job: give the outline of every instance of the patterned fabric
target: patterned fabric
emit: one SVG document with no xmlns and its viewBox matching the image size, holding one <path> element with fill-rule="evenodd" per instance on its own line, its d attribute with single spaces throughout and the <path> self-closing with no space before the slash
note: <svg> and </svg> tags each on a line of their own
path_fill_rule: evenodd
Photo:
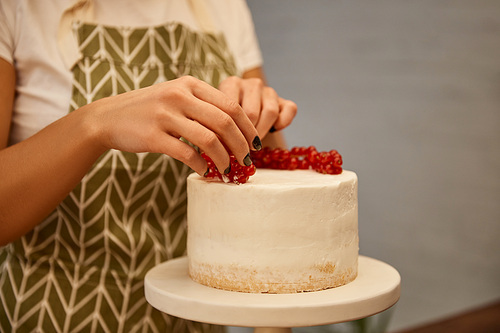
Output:
<svg viewBox="0 0 500 333">
<path fill-rule="evenodd" d="M 144 297 L 143 280 L 146 272 L 156 264 L 185 254 L 186 240 L 186 177 L 191 171 L 187 166 L 163 154 L 134 154 L 111 150 L 102 156 L 79 184 L 52 214 L 27 235 L 0 250 L 0 285 L 1 291 L 0 330 L 6 332 L 220 332 L 222 328 L 205 324 L 190 322 L 161 313 L 148 305 Z M 74 68 L 73 96 L 70 111 L 100 98 L 147 86 L 184 75 L 193 75 L 216 86 L 224 78 L 235 73 L 236 69 L 222 36 L 196 33 L 178 24 L 142 29 L 116 28 L 85 24 L 79 24 L 74 27 L 78 31 L 80 47 L 84 57 Z"/>
</svg>

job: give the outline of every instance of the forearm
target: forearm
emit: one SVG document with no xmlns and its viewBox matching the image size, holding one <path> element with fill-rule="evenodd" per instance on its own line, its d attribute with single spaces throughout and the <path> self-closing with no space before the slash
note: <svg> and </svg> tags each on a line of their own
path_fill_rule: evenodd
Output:
<svg viewBox="0 0 500 333">
<path fill-rule="evenodd" d="M 53 123 L 33 136 L 17 144 L 4 149 L 0 151 L 0 246 L 13 241 L 30 230 L 53 210 L 78 183 L 95 161 L 105 150 L 98 139 L 99 134 L 96 126 L 89 118 L 85 110 L 80 109 Z"/>
</svg>

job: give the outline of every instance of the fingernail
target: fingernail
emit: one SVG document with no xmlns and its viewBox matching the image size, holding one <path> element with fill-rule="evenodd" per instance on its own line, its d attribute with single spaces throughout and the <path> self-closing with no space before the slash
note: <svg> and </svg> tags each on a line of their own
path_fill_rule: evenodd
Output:
<svg viewBox="0 0 500 333">
<path fill-rule="evenodd" d="M 248 153 L 245 157 L 243 161 L 245 165 L 246 166 L 250 166 L 252 163 L 251 156 L 250 158 L 250 153 Z"/>
<path fill-rule="evenodd" d="M 269 133 L 274 133 L 276 130 L 277 129 L 273 126 L 272 126 L 269 131 Z"/>
<path fill-rule="evenodd" d="M 262 149 L 262 143 L 259 137 L 260 136 L 256 136 L 253 141 L 252 143 L 254 148 L 258 151 Z"/>
<path fill-rule="evenodd" d="M 208 167 L 205 173 L 204 172 L 204 177 L 207 177 L 209 173 L 210 169 Z"/>
<path fill-rule="evenodd" d="M 224 170 L 224 174 L 226 175 L 230 173 L 231 169 L 231 165 L 230 165 Z"/>
</svg>

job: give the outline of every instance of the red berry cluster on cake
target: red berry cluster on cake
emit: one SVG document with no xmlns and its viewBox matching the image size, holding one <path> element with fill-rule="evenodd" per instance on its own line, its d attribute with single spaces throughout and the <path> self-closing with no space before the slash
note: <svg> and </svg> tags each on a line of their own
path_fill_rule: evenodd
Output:
<svg viewBox="0 0 500 333">
<path fill-rule="evenodd" d="M 261 151 L 251 152 L 252 159 L 257 168 L 265 168 L 285 170 L 293 170 L 300 169 L 304 170 L 311 169 L 321 173 L 330 174 L 340 174 L 342 171 L 342 157 L 335 149 L 328 152 L 318 152 L 314 146 L 308 147 L 294 147 L 290 150 L 277 148 L 273 149 L 265 148 Z"/>
<path fill-rule="evenodd" d="M 210 178 L 215 178 L 226 182 L 230 182 L 238 184 L 246 183 L 251 176 L 255 174 L 256 168 L 260 168 L 284 170 L 306 170 L 311 169 L 320 173 L 329 174 L 338 174 L 342 173 L 342 156 L 335 150 L 318 152 L 313 145 L 308 147 L 294 147 L 290 150 L 286 149 L 278 148 L 271 149 L 266 147 L 259 151 L 255 151 L 251 152 L 251 158 L 253 163 L 249 166 L 243 166 L 239 164 L 234 155 L 230 155 L 230 170 L 228 174 L 221 174 L 209 156 L 204 153 L 200 154 L 207 161 L 208 167 L 205 177 Z"/>
</svg>

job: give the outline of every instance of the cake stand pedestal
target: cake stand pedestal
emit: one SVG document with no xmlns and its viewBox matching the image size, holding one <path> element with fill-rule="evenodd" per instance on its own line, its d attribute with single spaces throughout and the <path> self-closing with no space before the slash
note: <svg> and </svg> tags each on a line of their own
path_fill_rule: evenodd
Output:
<svg viewBox="0 0 500 333">
<path fill-rule="evenodd" d="M 343 286 L 322 291 L 291 294 L 255 294 L 226 291 L 204 286 L 193 281 L 188 275 L 188 267 L 187 256 L 165 262 L 151 269 L 145 276 L 145 297 L 152 306 L 161 311 L 174 316 L 195 321 L 230 326 L 254 327 L 256 333 L 282 333 L 291 332 L 291 327 L 298 327 L 324 325 L 354 320 L 370 316 L 388 309 L 399 300 L 401 277 L 392 266 L 372 258 L 359 256 L 358 275 L 355 280 Z"/>
</svg>

